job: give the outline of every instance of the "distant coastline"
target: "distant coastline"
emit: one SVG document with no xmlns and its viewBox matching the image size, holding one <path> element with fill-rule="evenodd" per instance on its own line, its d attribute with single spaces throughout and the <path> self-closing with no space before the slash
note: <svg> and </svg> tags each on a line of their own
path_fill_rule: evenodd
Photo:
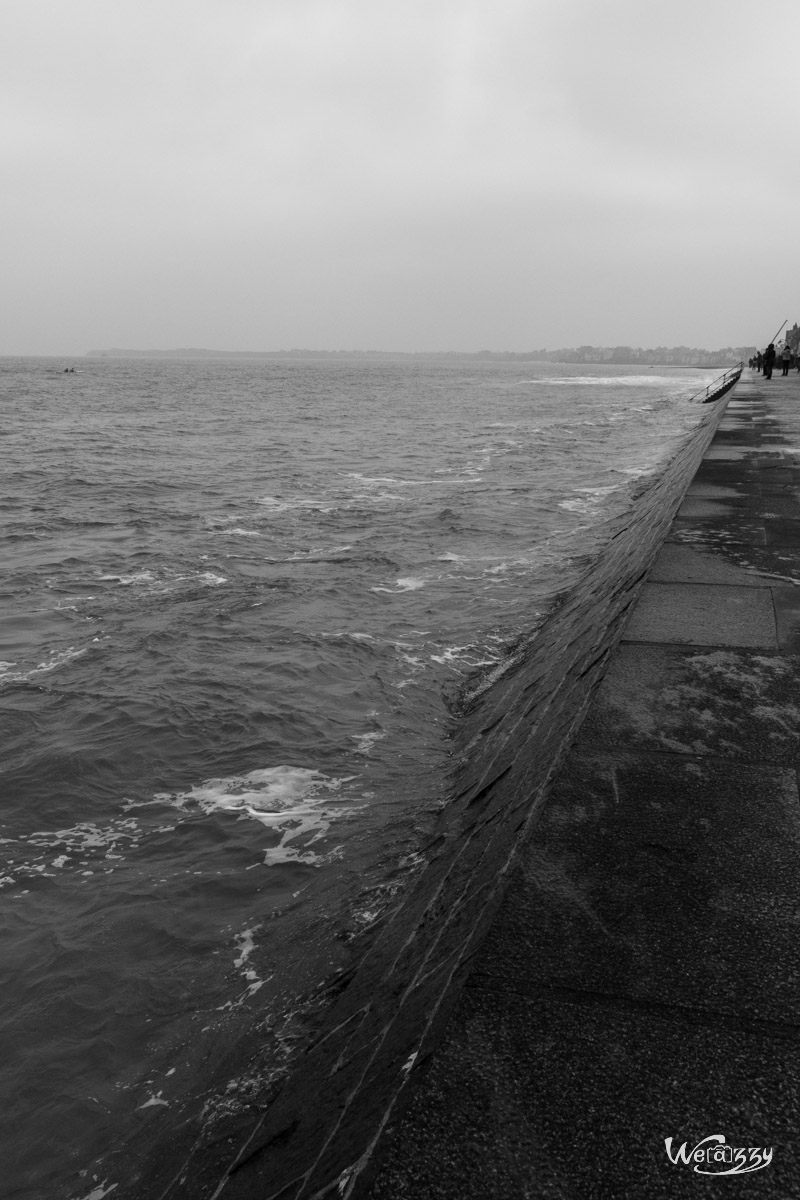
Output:
<svg viewBox="0 0 800 1200">
<path fill-rule="evenodd" d="M 603 347 L 581 346 L 573 348 L 531 350 L 526 352 L 496 352 L 487 350 L 475 352 L 436 351 L 424 352 L 342 350 L 336 351 L 300 349 L 261 351 L 225 351 L 200 348 L 181 348 L 168 350 L 119 348 L 87 351 L 86 357 L 169 359 L 428 359 L 467 359 L 516 362 L 526 361 L 571 364 L 590 364 L 704 367 L 729 366 L 746 360 L 758 350 L 755 346 L 729 347 L 713 350 L 685 347 L 644 349 L 627 346 Z"/>
</svg>

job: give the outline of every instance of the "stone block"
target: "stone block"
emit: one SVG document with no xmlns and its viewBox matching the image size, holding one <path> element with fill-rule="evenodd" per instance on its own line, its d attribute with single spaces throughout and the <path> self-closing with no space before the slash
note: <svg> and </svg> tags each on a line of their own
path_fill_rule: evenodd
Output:
<svg viewBox="0 0 800 1200">
<path fill-rule="evenodd" d="M 667 642 L 683 644 L 777 648 L 777 635 L 770 589 L 724 585 L 653 583 L 648 581 L 623 635 L 624 641 Z"/>
</svg>

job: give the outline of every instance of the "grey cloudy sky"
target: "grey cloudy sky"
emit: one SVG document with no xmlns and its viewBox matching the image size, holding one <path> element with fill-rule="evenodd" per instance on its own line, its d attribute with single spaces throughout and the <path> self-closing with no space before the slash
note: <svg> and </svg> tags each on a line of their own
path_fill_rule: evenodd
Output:
<svg viewBox="0 0 800 1200">
<path fill-rule="evenodd" d="M 0 353 L 78 353 L 105 346 L 206 346 L 221 349 L 328 348 L 497 350 L 612 343 L 722 346 L 765 342 L 785 317 L 799 321 L 798 265 L 800 4 L 791 0 L 293 0 L 3 0 L 1 226 L 3 265 Z"/>
</svg>

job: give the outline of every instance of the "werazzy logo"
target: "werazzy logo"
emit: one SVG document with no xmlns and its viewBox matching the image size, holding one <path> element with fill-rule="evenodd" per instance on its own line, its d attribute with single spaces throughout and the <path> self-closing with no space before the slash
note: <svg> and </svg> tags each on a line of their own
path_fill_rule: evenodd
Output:
<svg viewBox="0 0 800 1200">
<path fill-rule="evenodd" d="M 725 1136 L 721 1134 L 712 1134 L 698 1142 L 693 1149 L 688 1150 L 686 1141 L 673 1152 L 672 1147 L 673 1137 L 665 1139 L 666 1152 L 671 1162 L 675 1165 L 680 1164 L 693 1167 L 696 1173 L 711 1175 L 731 1175 L 753 1172 L 767 1166 L 772 1162 L 773 1148 L 747 1147 L 735 1147 L 727 1144 Z"/>
</svg>

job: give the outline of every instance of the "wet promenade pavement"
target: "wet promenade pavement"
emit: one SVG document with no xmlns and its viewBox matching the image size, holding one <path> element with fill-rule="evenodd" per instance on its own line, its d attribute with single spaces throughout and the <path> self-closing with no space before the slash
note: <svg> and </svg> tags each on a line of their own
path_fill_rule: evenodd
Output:
<svg viewBox="0 0 800 1200">
<path fill-rule="evenodd" d="M 800 374 L 768 381 L 746 371 L 664 542 L 571 752 L 520 858 L 502 907 L 478 953 L 443 1038 L 412 1086 L 402 1116 L 394 1117 L 355 1195 L 376 1200 L 641 1200 L 690 1196 L 800 1197 L 800 796 Z M 720 1172 L 739 1148 L 748 1166 L 768 1165 L 723 1180 L 694 1170 Z M 671 1155 L 700 1146 L 701 1158 L 672 1162 L 664 1143 L 671 1137 Z"/>
</svg>

